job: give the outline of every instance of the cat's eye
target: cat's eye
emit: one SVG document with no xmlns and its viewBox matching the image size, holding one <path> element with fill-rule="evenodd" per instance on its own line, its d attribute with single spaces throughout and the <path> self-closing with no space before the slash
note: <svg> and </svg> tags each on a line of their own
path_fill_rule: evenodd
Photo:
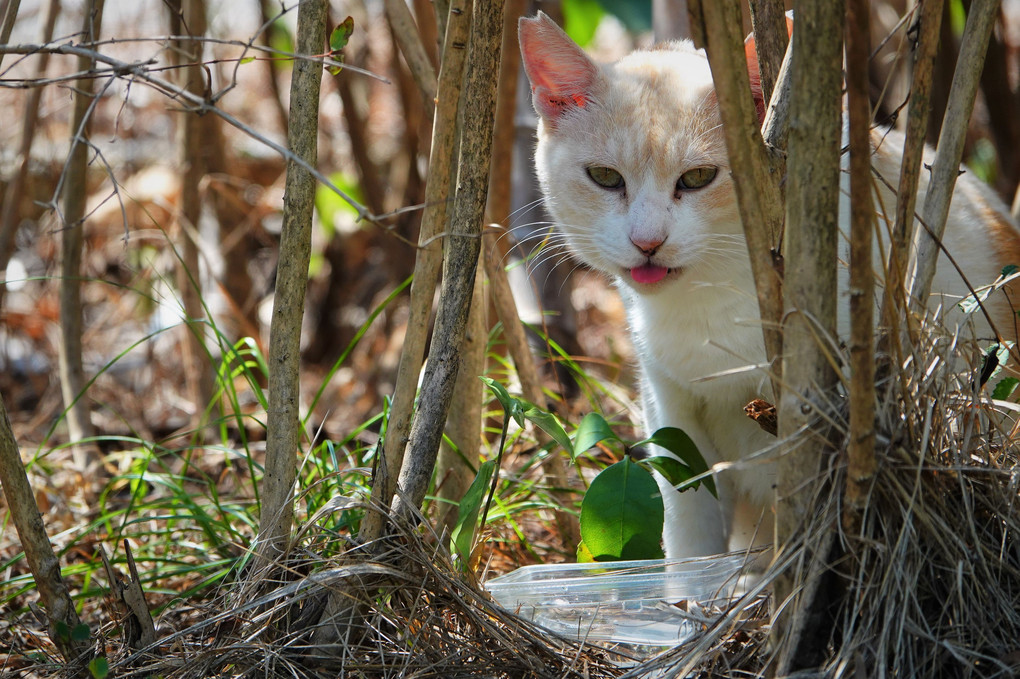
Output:
<svg viewBox="0 0 1020 679">
<path fill-rule="evenodd" d="M 713 167 L 700 167 L 689 170 L 682 174 L 677 182 L 676 187 L 677 191 L 685 190 L 700 189 L 708 185 L 715 177 L 717 173 L 717 168 Z"/>
<path fill-rule="evenodd" d="M 624 180 L 621 174 L 613 168 L 601 166 L 591 166 L 587 168 L 587 174 L 596 184 L 609 189 L 616 189 L 623 188 L 625 184 Z"/>
</svg>

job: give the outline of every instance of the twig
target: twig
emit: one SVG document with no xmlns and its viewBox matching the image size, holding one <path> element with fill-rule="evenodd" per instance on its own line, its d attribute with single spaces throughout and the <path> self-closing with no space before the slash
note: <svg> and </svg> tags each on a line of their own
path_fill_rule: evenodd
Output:
<svg viewBox="0 0 1020 679">
<path fill-rule="evenodd" d="M 786 209 L 783 345 L 783 391 L 778 401 L 779 437 L 784 449 L 777 468 L 776 531 L 777 550 L 788 549 L 798 531 L 815 516 L 811 501 L 816 497 L 820 464 L 831 447 L 823 430 L 827 399 L 838 377 L 820 339 L 836 337 L 838 216 L 840 192 L 840 161 L 844 2 L 798 5 L 800 30 L 795 26 L 792 41 L 793 97 L 791 101 Z M 772 641 L 779 654 L 777 676 L 818 665 L 828 635 L 818 624 L 833 594 L 824 586 L 834 531 L 829 531 L 828 540 L 798 549 L 803 571 L 786 571 L 776 581 L 775 602 L 786 610 L 775 618 Z"/>
</svg>

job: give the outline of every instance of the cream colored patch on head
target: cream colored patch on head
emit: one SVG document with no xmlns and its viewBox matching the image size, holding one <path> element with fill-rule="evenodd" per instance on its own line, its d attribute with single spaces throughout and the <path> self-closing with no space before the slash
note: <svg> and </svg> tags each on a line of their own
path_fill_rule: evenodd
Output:
<svg viewBox="0 0 1020 679">
<path fill-rule="evenodd" d="M 674 183 L 684 171 L 706 165 L 720 166 L 726 163 L 726 154 L 707 60 L 701 53 L 693 50 L 688 43 L 675 43 L 673 49 L 636 52 L 612 66 L 612 95 L 605 103 L 605 117 L 595 132 L 603 137 L 606 153 L 618 164 L 632 173 L 648 172 L 664 183 Z"/>
</svg>

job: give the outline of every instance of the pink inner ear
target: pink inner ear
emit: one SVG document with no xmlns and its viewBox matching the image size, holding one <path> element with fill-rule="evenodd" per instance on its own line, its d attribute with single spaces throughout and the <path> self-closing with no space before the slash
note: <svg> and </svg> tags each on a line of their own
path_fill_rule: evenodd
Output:
<svg viewBox="0 0 1020 679">
<path fill-rule="evenodd" d="M 534 104 L 539 114 L 548 121 L 554 121 L 568 109 L 585 106 L 590 97 L 590 90 L 597 74 L 597 67 L 579 47 L 557 26 L 544 13 L 533 19 L 525 18 L 520 21 L 520 41 L 524 66 L 532 86 Z"/>
</svg>

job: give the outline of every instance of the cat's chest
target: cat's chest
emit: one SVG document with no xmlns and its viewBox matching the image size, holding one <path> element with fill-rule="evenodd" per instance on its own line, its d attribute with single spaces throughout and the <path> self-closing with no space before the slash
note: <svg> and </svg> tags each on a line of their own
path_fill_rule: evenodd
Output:
<svg viewBox="0 0 1020 679">
<path fill-rule="evenodd" d="M 760 325 L 754 321 L 758 313 L 756 300 L 739 289 L 705 287 L 690 289 L 675 286 L 655 296 L 642 296 L 624 291 L 635 349 L 645 370 L 651 374 L 662 373 L 686 388 L 701 392 L 701 384 L 708 385 L 714 381 L 747 380 L 765 360 Z M 719 375 L 729 376 L 706 381 L 702 379 Z"/>
</svg>

